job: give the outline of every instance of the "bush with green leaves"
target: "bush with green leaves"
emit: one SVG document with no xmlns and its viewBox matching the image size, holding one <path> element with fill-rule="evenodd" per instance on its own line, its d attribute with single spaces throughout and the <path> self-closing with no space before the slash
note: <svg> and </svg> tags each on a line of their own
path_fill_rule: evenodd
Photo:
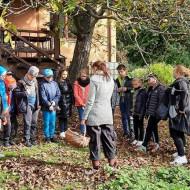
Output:
<svg viewBox="0 0 190 190">
<path fill-rule="evenodd" d="M 141 78 L 145 78 L 147 74 L 151 73 L 151 72 L 157 75 L 158 77 L 158 78 L 162 81 L 160 82 L 166 86 L 170 85 L 174 80 L 173 75 L 173 71 L 174 67 L 168 64 L 162 63 L 155 63 L 150 65 L 150 68 L 147 67 L 147 66 L 140 68 L 138 68 L 132 71 L 132 72 L 135 78 L 136 77 Z"/>
<path fill-rule="evenodd" d="M 97 189 L 100 190 L 116 190 L 114 189 L 121 190 L 125 189 L 132 190 L 158 190 L 162 189 L 169 190 L 179 190 L 177 189 L 189 190 L 190 188 L 190 171 L 186 168 L 182 166 L 178 166 L 169 168 L 160 167 L 154 170 L 150 168 L 142 168 L 138 170 L 133 170 L 133 169 L 129 167 L 125 167 L 121 169 L 116 172 L 115 179 L 113 179 L 103 185 L 99 185 Z"/>
</svg>

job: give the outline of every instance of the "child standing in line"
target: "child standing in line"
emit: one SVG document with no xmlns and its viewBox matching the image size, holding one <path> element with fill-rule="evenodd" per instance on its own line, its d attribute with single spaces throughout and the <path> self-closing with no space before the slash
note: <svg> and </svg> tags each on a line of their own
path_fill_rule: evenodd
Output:
<svg viewBox="0 0 190 190">
<path fill-rule="evenodd" d="M 90 78 L 88 77 L 86 69 L 82 69 L 79 73 L 79 77 L 76 82 L 75 80 L 74 87 L 74 93 L 75 101 L 75 105 L 77 108 L 79 115 L 79 120 L 81 124 L 81 122 L 83 116 L 84 110 L 88 96 L 89 92 L 90 84 Z M 82 125 L 80 124 L 80 129 L 84 134 L 84 125 Z"/>
<path fill-rule="evenodd" d="M 147 146 L 150 140 L 152 135 L 153 135 L 154 144 L 153 149 L 155 151 L 157 151 L 159 148 L 159 143 L 158 128 L 158 124 L 160 120 L 158 119 L 157 114 L 156 112 L 160 104 L 163 103 L 165 94 L 165 87 L 162 85 L 161 85 L 157 76 L 158 75 L 153 74 L 149 74 L 147 77 L 148 84 L 151 86 L 148 88 L 146 105 L 146 109 L 147 123 L 146 131 L 144 139 L 142 145 L 138 146 L 136 149 L 136 151 L 147 151 Z"/>
<path fill-rule="evenodd" d="M 47 143 L 52 143 L 50 142 L 58 143 L 58 142 L 54 137 L 55 126 L 56 118 L 56 108 L 57 106 L 61 95 L 59 87 L 57 83 L 53 79 L 53 71 L 50 69 L 46 69 L 43 71 L 44 79 L 41 81 L 40 86 L 40 94 L 41 108 L 43 113 L 44 127 L 44 131 Z"/>
<path fill-rule="evenodd" d="M 142 86 L 143 82 L 142 79 L 136 78 L 134 78 L 132 82 L 133 88 L 134 88 L 133 101 L 133 105 L 132 112 L 133 110 L 134 128 L 135 139 L 132 143 L 132 145 L 138 145 L 136 146 L 142 145 L 144 136 L 144 119 L 146 104 L 146 88 Z"/>
<path fill-rule="evenodd" d="M 68 76 L 68 72 L 66 68 L 65 68 L 61 70 L 60 70 L 58 78 L 58 82 L 61 94 L 60 99 L 58 103 L 57 112 L 57 117 L 59 118 L 60 136 L 64 138 L 65 137 L 65 133 L 68 127 L 68 118 L 72 116 L 72 105 L 74 104 L 73 89 L 71 84 L 69 81 Z"/>
<path fill-rule="evenodd" d="M 128 136 L 128 138 L 132 139 L 133 131 L 133 129 L 130 129 L 130 118 L 132 106 L 132 95 L 131 90 L 133 89 L 132 85 L 132 81 L 133 77 L 131 73 L 127 73 L 127 69 L 126 69 L 125 65 L 121 64 L 117 67 L 117 70 L 119 75 L 116 81 L 116 82 L 118 86 L 118 91 L 120 95 L 120 109 L 122 117 L 123 131 L 123 137 L 126 136 Z M 129 129 L 129 131 L 128 132 L 127 125 Z"/>
</svg>

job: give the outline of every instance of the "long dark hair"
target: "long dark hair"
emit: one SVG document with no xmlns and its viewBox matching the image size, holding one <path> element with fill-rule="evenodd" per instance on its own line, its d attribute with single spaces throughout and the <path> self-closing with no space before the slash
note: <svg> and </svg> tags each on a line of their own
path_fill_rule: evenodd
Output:
<svg viewBox="0 0 190 190">
<path fill-rule="evenodd" d="M 58 74 L 57 81 L 59 84 L 62 82 L 61 77 L 63 72 L 66 71 L 68 72 L 68 68 L 66 67 L 64 67 L 60 69 Z M 69 82 L 69 75 L 68 73 L 66 80 Z"/>
<path fill-rule="evenodd" d="M 96 66 L 97 70 L 103 71 L 103 76 L 107 77 L 108 76 L 110 75 L 110 71 L 109 70 L 106 66 L 106 64 L 100 61 L 98 61 L 94 62 L 94 64 L 92 66 L 92 68 L 95 68 Z"/>
</svg>

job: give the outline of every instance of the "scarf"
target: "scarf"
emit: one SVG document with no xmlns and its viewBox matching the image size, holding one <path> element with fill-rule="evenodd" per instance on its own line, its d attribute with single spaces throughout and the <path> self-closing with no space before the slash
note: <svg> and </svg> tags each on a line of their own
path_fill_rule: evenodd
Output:
<svg viewBox="0 0 190 190">
<path fill-rule="evenodd" d="M 28 79 L 27 74 L 23 77 L 25 78 L 23 79 L 25 83 L 29 86 L 35 85 L 37 81 L 35 80 L 37 79 L 35 79 L 31 81 Z"/>
<path fill-rule="evenodd" d="M 88 77 L 84 80 L 83 80 L 79 77 L 77 80 L 80 86 L 85 87 L 90 83 L 90 78 Z"/>
</svg>

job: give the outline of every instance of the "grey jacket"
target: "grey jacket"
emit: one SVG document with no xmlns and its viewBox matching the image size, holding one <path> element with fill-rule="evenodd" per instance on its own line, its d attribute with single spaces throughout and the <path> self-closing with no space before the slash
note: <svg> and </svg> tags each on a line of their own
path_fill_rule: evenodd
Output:
<svg viewBox="0 0 190 190">
<path fill-rule="evenodd" d="M 111 105 L 111 98 L 113 91 L 114 86 L 114 82 L 112 78 L 110 76 L 107 81 L 106 77 L 102 76 L 100 73 L 96 72 L 96 74 L 91 77 L 90 82 L 90 89 L 83 116 L 83 119 L 86 120 L 86 124 L 90 126 L 97 126 L 105 124 L 113 124 L 112 110 Z"/>
</svg>

